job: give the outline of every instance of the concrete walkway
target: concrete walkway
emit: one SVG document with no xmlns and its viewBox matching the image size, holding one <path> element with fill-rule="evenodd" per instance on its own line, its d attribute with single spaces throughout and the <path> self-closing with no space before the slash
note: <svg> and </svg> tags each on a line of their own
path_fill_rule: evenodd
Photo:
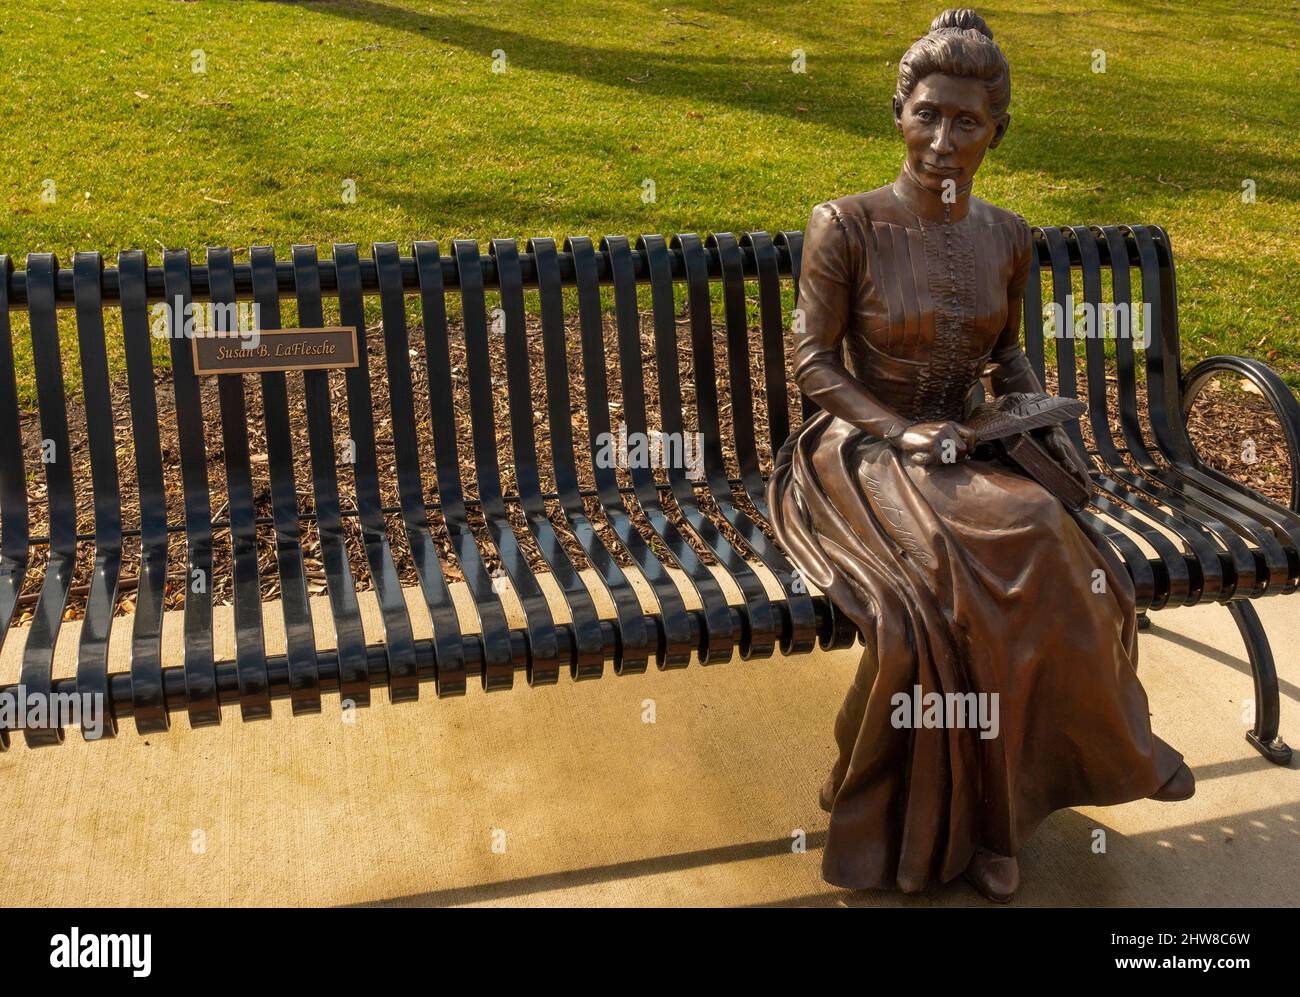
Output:
<svg viewBox="0 0 1300 997">
<path fill-rule="evenodd" d="M 342 722 L 333 696 L 320 716 L 294 720 L 282 702 L 273 721 L 245 726 L 231 707 L 222 728 L 192 731 L 181 714 L 170 734 L 140 738 L 129 720 L 116 741 L 85 745 L 75 732 L 62 747 L 29 752 L 18 737 L 0 762 L 5 801 L 0 813 L 0 902 L 6 905 L 271 904 L 783 905 L 984 904 L 961 882 L 922 897 L 852 893 L 825 886 L 819 875 L 827 818 L 815 801 L 833 755 L 831 723 L 858 659 L 852 651 L 660 673 L 484 696 L 477 688 L 461 699 L 391 706 L 383 694 L 351 724 Z M 1231 905 L 1300 903 L 1300 762 L 1280 769 L 1256 754 L 1244 740 L 1243 701 L 1253 694 L 1243 647 L 1225 608 L 1161 611 L 1141 639 L 1142 669 L 1157 732 L 1185 754 L 1199 781 L 1194 800 L 1058 812 L 1022 853 L 1022 905 Z M 1285 596 L 1258 604 L 1276 653 L 1283 684 L 1283 735 L 1300 748 L 1300 600 Z M 71 673 L 77 627 L 69 625 L 61 641 L 61 673 Z M 0 662 L 0 679 L 16 681 L 15 633 Z M 228 612 L 218 621 L 218 654 L 232 654 Z M 120 621 L 113 640 L 120 669 L 131 629 Z M 168 619 L 167 646 L 178 661 L 180 619 Z M 1105 854 L 1092 850 L 1103 830 Z"/>
</svg>

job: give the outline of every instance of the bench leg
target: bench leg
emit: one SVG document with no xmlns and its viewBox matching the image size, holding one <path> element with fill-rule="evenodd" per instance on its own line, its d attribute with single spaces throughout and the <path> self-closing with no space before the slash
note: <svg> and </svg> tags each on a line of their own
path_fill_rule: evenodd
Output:
<svg viewBox="0 0 1300 997">
<path fill-rule="evenodd" d="M 1255 686 L 1255 723 L 1253 729 L 1246 734 L 1247 740 L 1270 761 L 1282 765 L 1290 764 L 1292 750 L 1279 735 L 1279 689 L 1273 656 L 1268 640 L 1256 611 L 1250 603 L 1245 601 L 1235 601 L 1227 604 L 1245 642 Z"/>
</svg>

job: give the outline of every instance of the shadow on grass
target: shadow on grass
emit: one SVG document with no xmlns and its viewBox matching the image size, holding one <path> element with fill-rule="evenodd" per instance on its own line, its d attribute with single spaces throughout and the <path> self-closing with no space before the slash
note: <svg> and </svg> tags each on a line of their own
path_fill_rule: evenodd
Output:
<svg viewBox="0 0 1300 997">
<path fill-rule="evenodd" d="M 1104 87 L 1095 109 L 1074 117 L 1055 107 L 1013 101 L 1013 126 L 1007 145 L 996 154 L 1003 168 L 1014 173 L 1047 174 L 1058 180 L 1096 183 L 1113 197 L 1129 198 L 1166 187 L 1182 196 L 1193 191 L 1240 193 L 1240 177 L 1252 177 L 1283 200 L 1300 198 L 1300 188 L 1287 164 L 1233 132 L 1208 148 L 1202 136 L 1170 124 L 1173 115 L 1190 122 L 1221 119 L 1224 115 L 1270 127 L 1283 124 L 1274 105 L 1260 102 L 1268 113 L 1253 113 L 1245 102 L 1258 91 L 1245 79 L 1228 80 L 1212 92 L 1196 81 L 1144 73 L 1140 57 L 1128 69 L 1100 77 L 1040 51 L 1024 78 L 1036 92 L 1069 95 L 1072 102 L 1089 86 Z M 860 77 L 860 66 L 893 64 L 910 43 L 909 32 L 863 31 L 856 37 L 818 31 L 815 25 L 762 24 L 762 29 L 821 39 L 826 49 L 815 56 L 816 73 L 804 76 L 772 71 L 783 63 L 786 53 L 740 55 L 723 47 L 707 54 L 585 45 L 433 12 L 414 11 L 375 0 L 328 0 L 304 4 L 299 0 L 277 0 L 310 12 L 398 30 L 450 43 L 488 59 L 496 48 L 506 52 L 510 65 L 587 80 L 653 98 L 692 98 L 833 129 L 863 139 L 890 139 L 894 133 L 888 107 L 890 86 L 881 86 L 878 113 L 872 110 L 873 93 L 861 93 L 844 82 Z M 1190 46 L 1188 40 L 1151 28 L 1146 33 L 1168 39 L 1170 45 Z M 1145 114 L 1157 100 L 1162 112 L 1158 128 Z M 705 26 L 669 12 L 677 24 Z M 1048 20 L 1071 16 L 1056 12 L 1036 16 Z M 1128 109 L 1133 113 L 1112 115 L 1110 108 Z M 1085 195 L 1084 204 L 1108 201 Z"/>
<path fill-rule="evenodd" d="M 601 47 L 530 35 L 516 30 L 437 13 L 409 10 L 374 0 L 329 0 L 307 4 L 299 0 L 276 0 L 314 14 L 326 15 L 409 32 L 425 38 L 445 41 L 482 56 L 486 65 L 494 50 L 503 49 L 511 66 L 574 77 L 652 97 L 695 98 L 797 120 L 801 123 L 815 122 L 860 136 L 886 137 L 894 133 L 884 98 L 878 115 L 864 109 L 857 96 L 834 82 L 839 70 L 898 58 L 899 42 L 889 38 L 841 55 L 822 53 L 817 56 L 818 77 L 829 82 L 820 85 L 811 77 L 776 71 L 787 61 L 785 53 L 742 56 L 723 48 L 708 54 L 680 53 L 625 47 Z M 831 102 L 802 102 L 813 95 L 830 98 Z"/>
</svg>

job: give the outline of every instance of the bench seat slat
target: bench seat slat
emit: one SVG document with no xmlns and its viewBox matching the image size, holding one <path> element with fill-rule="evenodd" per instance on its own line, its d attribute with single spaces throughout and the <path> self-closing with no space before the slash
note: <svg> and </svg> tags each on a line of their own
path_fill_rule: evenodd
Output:
<svg viewBox="0 0 1300 997">
<path fill-rule="evenodd" d="M 1156 487 L 1145 489 L 1121 462 L 1112 466 L 1112 477 L 1128 481 L 1191 520 L 1206 525 L 1232 553 L 1236 588 L 1262 593 L 1258 560 L 1231 537 L 1233 533 L 1261 550 L 1268 563 L 1264 567 L 1265 572 L 1285 563 L 1285 557 L 1269 532 L 1258 528 L 1230 511 L 1214 498 L 1196 489 L 1181 487 L 1178 482 L 1171 483 L 1167 471 L 1149 456 L 1138 423 L 1134 419 L 1128 427 L 1137 433 L 1125 439 L 1145 481 Z M 1068 298 L 1071 293 L 1071 257 L 1064 234 L 1056 227 L 1038 228 L 1049 255 L 1054 300 L 1058 315 L 1069 316 Z M 1067 397 L 1077 397 L 1073 339 L 1063 337 L 1057 350 L 1058 393 Z M 1076 419 L 1066 425 L 1072 439 L 1082 452 L 1083 442 Z M 1147 398 L 1154 400 L 1161 390 L 1159 381 L 1154 379 Z M 1148 352 L 1156 347 L 1160 337 L 1153 335 Z M 1056 335 L 1064 337 L 1066 332 L 1059 328 Z"/>
<path fill-rule="evenodd" d="M 482 687 L 488 691 L 512 688 L 516 664 L 525 667 L 526 655 L 516 660 L 510 630 L 500 598 L 469 524 L 460 468 L 445 299 L 445 289 L 441 260 L 433 243 L 416 244 L 416 258 L 425 328 L 425 353 L 440 512 L 465 583 L 470 592 L 478 621 L 477 650 L 482 666 L 479 671 Z"/>
<path fill-rule="evenodd" d="M 559 654 L 554 622 L 548 603 L 530 567 L 508 517 L 502 489 L 495 428 L 494 395 L 501 387 L 492 383 L 485 294 L 478 243 L 472 240 L 455 240 L 454 249 L 461 289 L 470 399 L 471 435 L 473 443 L 475 473 L 481 513 L 498 557 L 524 613 L 528 637 L 526 675 L 529 684 L 553 684 L 558 680 Z M 512 405 L 531 405 L 530 397 L 519 397 L 520 386 L 508 380 L 506 387 Z"/>
<path fill-rule="evenodd" d="M 833 603 L 826 600 L 818 600 L 816 604 L 820 608 L 818 614 L 819 646 L 824 650 L 840 645 L 844 634 L 856 633 L 856 628 Z M 786 248 L 789 255 L 794 292 L 795 316 L 799 315 L 799 283 L 803 238 L 802 231 L 784 231 L 778 234 L 777 244 Z M 808 395 L 801 390 L 801 412 L 804 419 L 810 418 L 820 408 Z"/>
<path fill-rule="evenodd" d="M 613 445 L 608 401 L 610 396 L 606 372 L 598 262 L 599 258 L 590 240 L 584 237 L 570 237 L 565 246 L 572 254 L 577 285 L 584 387 L 593 476 L 602 513 L 622 547 L 651 587 L 659 607 L 658 624 L 661 631 L 656 652 L 656 666 L 661 669 L 686 667 L 695 646 L 694 616 L 688 614 L 680 590 L 633 523 L 626 509 L 614 470 L 608 462 L 596 459 L 601 447 Z"/>
<path fill-rule="evenodd" d="M 744 626 L 739 613 L 733 611 L 718 581 L 664 512 L 651 469 L 632 461 L 628 471 L 633 483 L 637 506 L 650 528 L 667 549 L 694 589 L 700 602 L 707 629 L 700 637 L 699 658 L 702 665 L 728 660 L 737 644 L 744 641 Z M 602 239 L 601 249 L 608 254 L 613 278 L 615 322 L 617 331 L 623 415 L 628 439 L 649 440 L 641 344 L 640 319 L 636 293 L 635 277 L 628 239 L 622 235 Z"/>
<path fill-rule="evenodd" d="M 1092 506 L 1109 521 L 1126 527 L 1128 531 L 1138 534 L 1156 553 L 1157 559 L 1150 561 L 1154 577 L 1150 608 L 1155 609 L 1162 608 L 1171 599 L 1187 600 L 1190 592 L 1190 575 L 1186 559 L 1167 536 L 1108 497 L 1106 491 L 1102 490 L 1093 494 Z"/>
<path fill-rule="evenodd" d="M 598 678 L 604 669 L 604 639 L 596 606 L 547 515 L 541 492 L 533 427 L 532 390 L 522 280 L 516 243 L 509 239 L 491 242 L 491 257 L 496 261 L 505 323 L 505 345 L 512 450 L 520 501 L 530 533 L 567 603 L 575 644 L 570 663 L 570 676 L 576 679 Z M 567 378 L 567 366 L 546 366 L 545 375 Z"/>
<path fill-rule="evenodd" d="M 1239 485 L 1225 489 L 1216 478 L 1203 472 L 1194 459 L 1194 451 L 1179 409 L 1183 388 L 1178 349 L 1178 333 L 1173 261 L 1167 234 L 1157 226 L 1132 226 L 1142 267 L 1143 294 L 1154 297 L 1155 324 L 1162 334 L 1152 337 L 1152 348 L 1148 348 L 1148 365 L 1158 372 L 1164 386 L 1160 392 L 1162 412 L 1153 412 L 1152 427 L 1160 453 L 1172 470 L 1185 481 L 1213 494 L 1223 502 L 1262 524 L 1265 530 L 1286 541 L 1293 550 L 1300 546 L 1300 513 L 1265 500 Z M 1293 558 L 1289 558 L 1286 567 L 1271 567 L 1270 585 L 1291 591 L 1296 587 L 1300 566 Z M 1152 361 L 1152 352 L 1159 349 L 1159 362 Z"/>
<path fill-rule="evenodd" d="M 787 366 L 784 325 L 781 303 L 780 261 L 775 244 L 767 232 L 747 232 L 741 236 L 740 247 L 753 253 L 757 274 L 759 316 L 763 354 L 764 390 L 767 406 L 768 436 L 773 458 L 790 435 L 789 405 L 786 393 Z"/>
<path fill-rule="evenodd" d="M 335 244 L 333 253 L 339 282 L 339 299 L 342 325 L 356 328 L 358 365 L 345 371 L 350 432 L 353 443 L 355 492 L 365 551 L 384 626 L 389 695 L 393 703 L 418 699 L 418 666 L 410 620 L 388 540 L 380 495 L 376 454 L 375 417 L 371 392 L 365 316 L 357 248 L 351 244 Z"/>
<path fill-rule="evenodd" d="M 1171 571 L 1170 600 L 1187 605 L 1193 604 L 1203 597 L 1216 598 L 1225 591 L 1223 566 L 1219 548 L 1199 525 L 1159 507 L 1157 494 L 1140 476 L 1132 473 L 1114 444 L 1107 406 L 1108 385 L 1104 341 L 1099 334 L 1088 338 L 1085 345 L 1089 415 L 1094 444 L 1106 469 L 1106 474 L 1096 479 L 1099 487 L 1133 506 L 1148 519 L 1177 534 L 1185 548 L 1195 556 L 1187 560 L 1188 571 Z M 1095 316 L 1103 315 L 1099 248 L 1091 231 L 1080 227 L 1065 229 L 1074 238 L 1081 256 L 1085 302 L 1091 307 Z M 1122 297 L 1119 293 L 1121 284 L 1115 283 L 1116 299 L 1131 306 L 1126 289 Z M 1241 545 L 1238 537 L 1227 533 L 1223 542 L 1235 547 Z M 1131 373 L 1131 338 L 1126 338 Z"/>
<path fill-rule="evenodd" d="M 676 505 L 691 528 L 710 550 L 741 592 L 745 602 L 739 651 L 742 659 L 771 657 L 780 637 L 780 620 L 767 594 L 765 586 L 751 566 L 723 535 L 718 526 L 701 511 L 681 460 L 670 460 L 667 471 Z M 668 439 L 680 441 L 679 458 L 685 455 L 685 431 L 678 359 L 679 354 L 672 278 L 666 241 L 660 236 L 642 236 L 636 246 L 644 255 L 650 271 L 656 362 L 659 384 L 661 426 Z"/>
<path fill-rule="evenodd" d="M 526 247 L 534 259 L 538 278 L 553 475 L 566 523 L 596 572 L 614 608 L 614 667 L 618 674 L 644 671 L 658 644 L 655 628 L 647 626 L 643 608 L 632 586 L 587 516 L 580 492 L 572 426 L 567 343 L 560 273 L 553 239 L 531 239 Z"/>
<path fill-rule="evenodd" d="M 373 252 L 379 279 L 389 396 L 402 520 L 406 538 L 434 631 L 435 688 L 438 696 L 461 695 L 466 690 L 460 625 L 429 528 L 424 502 L 423 482 L 416 436 L 416 420 L 409 353 L 411 349 L 405 315 L 405 301 L 397 245 L 393 243 L 375 244 Z M 425 321 L 437 324 L 437 317 L 425 314 Z M 436 244 L 431 251 L 437 256 Z"/>
<path fill-rule="evenodd" d="M 707 268 L 703 244 L 697 235 L 683 234 L 675 237 L 671 245 L 682 252 L 687 286 L 687 305 L 691 328 L 697 415 L 703 443 L 703 470 L 710 494 L 724 518 L 740 535 L 747 546 L 775 576 L 784 594 L 781 648 L 784 654 L 808 652 L 816 645 L 817 621 L 814 605 L 805 586 L 796 591 L 793 566 L 750 517 L 737 506 L 723 459 L 716 378 L 718 367 L 714 352 L 712 319 Z M 778 404 L 769 398 L 773 410 L 786 410 L 785 389 L 782 385 Z M 762 256 L 761 247 L 756 246 L 756 256 Z"/>
<path fill-rule="evenodd" d="M 1132 539 L 1095 513 L 1086 510 L 1078 514 L 1081 521 L 1091 528 L 1109 543 L 1127 570 L 1134 584 L 1135 600 L 1139 613 L 1164 601 L 1164 596 L 1157 586 L 1157 573 L 1155 567 Z"/>
</svg>

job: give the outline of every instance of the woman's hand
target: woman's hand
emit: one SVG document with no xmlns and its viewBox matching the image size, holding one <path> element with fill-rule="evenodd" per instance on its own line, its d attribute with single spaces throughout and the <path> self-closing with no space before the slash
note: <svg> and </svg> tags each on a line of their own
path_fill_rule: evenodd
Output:
<svg viewBox="0 0 1300 997">
<path fill-rule="evenodd" d="M 953 421 L 913 423 L 901 433 L 887 438 L 894 447 L 899 450 L 913 463 L 922 465 L 939 464 L 953 464 L 969 455 L 976 445 L 976 433 L 968 427 Z"/>
<path fill-rule="evenodd" d="M 1052 456 L 1064 467 L 1073 471 L 1076 476 L 1089 491 L 1092 487 L 1090 472 L 1092 468 L 1090 462 L 1081 455 L 1063 426 L 1055 425 L 1041 435 L 1041 441 Z"/>
</svg>

